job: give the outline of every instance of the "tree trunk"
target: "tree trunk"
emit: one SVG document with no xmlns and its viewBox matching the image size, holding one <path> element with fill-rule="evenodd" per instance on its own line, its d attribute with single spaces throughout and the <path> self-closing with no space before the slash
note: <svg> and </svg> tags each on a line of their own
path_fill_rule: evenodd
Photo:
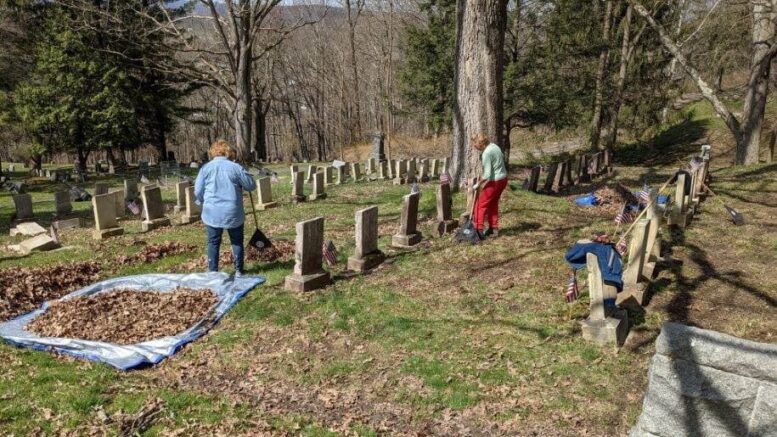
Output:
<svg viewBox="0 0 777 437">
<path fill-rule="evenodd" d="M 453 111 L 453 154 L 450 167 L 453 188 L 458 188 L 461 182 L 479 173 L 479 152 L 470 146 L 470 138 L 474 135 L 483 134 L 498 145 L 503 146 L 503 102 L 504 34 L 506 22 L 506 0 L 458 0 L 457 7 L 456 63 L 455 72 L 456 96 Z"/>
<path fill-rule="evenodd" d="M 358 0 L 357 5 L 356 17 L 353 17 L 353 13 L 352 9 L 351 0 L 346 0 L 347 19 L 349 26 L 349 37 L 351 66 L 354 82 L 354 97 L 353 101 L 355 114 L 351 114 L 352 118 L 351 131 L 351 144 L 355 144 L 362 135 L 361 118 L 360 91 L 360 83 L 357 65 L 356 52 L 355 33 L 356 19 L 358 19 L 361 7 Z"/>
<path fill-rule="evenodd" d="M 617 141 L 617 135 L 619 115 L 622 104 L 623 94 L 629 60 L 630 32 L 630 28 L 632 16 L 632 6 L 628 4 L 625 16 L 623 20 L 623 31 L 619 70 L 615 86 L 613 100 L 608 129 L 608 137 L 605 143 L 607 148 L 613 149 Z"/>
<path fill-rule="evenodd" d="M 252 136 L 254 145 L 253 149 L 258 160 L 267 160 L 266 127 L 266 113 L 264 110 L 261 98 L 257 97 L 253 100 L 253 107 L 252 105 L 254 127 L 253 129 Z"/>
<path fill-rule="evenodd" d="M 595 88 L 595 98 L 593 112 L 590 129 L 589 141 L 591 149 L 598 149 L 600 139 L 602 123 L 602 115 L 604 99 L 604 84 L 609 62 L 609 47 L 611 20 L 613 7 L 613 0 L 606 0 L 603 20 L 602 43 L 603 47 L 599 57 L 599 63 L 597 69 Z"/>
</svg>

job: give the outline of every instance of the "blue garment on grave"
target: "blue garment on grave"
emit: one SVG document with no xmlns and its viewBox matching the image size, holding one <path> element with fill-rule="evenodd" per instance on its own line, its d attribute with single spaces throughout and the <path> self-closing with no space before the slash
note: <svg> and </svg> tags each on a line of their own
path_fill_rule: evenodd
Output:
<svg viewBox="0 0 777 437">
<path fill-rule="evenodd" d="M 620 254 L 615 250 L 614 245 L 595 242 L 589 243 L 577 243 L 568 250 L 565 256 L 566 261 L 574 268 L 578 269 L 586 267 L 586 254 L 591 253 L 597 256 L 599 267 L 602 273 L 603 280 L 616 286 L 619 293 L 623 288 L 622 271 L 622 260 Z"/>
</svg>

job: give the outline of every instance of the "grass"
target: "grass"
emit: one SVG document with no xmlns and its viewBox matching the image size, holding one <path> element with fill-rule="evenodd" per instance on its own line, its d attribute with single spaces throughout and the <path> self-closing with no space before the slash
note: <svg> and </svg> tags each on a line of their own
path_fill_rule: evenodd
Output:
<svg viewBox="0 0 777 437">
<path fill-rule="evenodd" d="M 773 271 L 777 242 L 774 218 L 777 165 L 734 169 L 714 168 L 712 186 L 718 196 L 706 200 L 692 226 L 682 236 L 663 230 L 662 239 L 670 255 L 684 264 L 663 270 L 651 286 L 654 294 L 644 314 L 635 317 L 629 342 L 618 353 L 583 342 L 576 322 L 587 315 L 587 296 L 568 306 L 562 296 L 569 272 L 562 256 L 571 243 L 597 230 L 613 231 L 612 217 L 576 209 L 567 199 L 510 190 L 503 199 L 503 232 L 499 239 L 477 246 L 460 246 L 445 238 L 433 238 L 435 210 L 434 184 L 421 185 L 420 227 L 426 239 L 415 251 L 401 252 L 389 248 L 390 236 L 397 228 L 401 199 L 409 187 L 376 182 L 329 187 L 328 199 L 291 206 L 287 168 L 275 167 L 282 179 L 272 190 L 281 207 L 259 213 L 260 227 L 274 237 L 294 238 L 294 222 L 317 216 L 326 218 L 326 238 L 335 240 L 341 264 L 353 251 L 354 211 L 373 204 L 380 205 L 380 246 L 390 261 L 369 275 L 339 279 L 325 290 L 304 294 L 282 290 L 283 277 L 291 272 L 291 264 L 248 265 L 248 273 L 266 275 L 268 282 L 247 295 L 209 334 L 156 367 L 124 374 L 104 366 L 1 345 L 0 358 L 5 370 L 0 379 L 0 428 L 4 433 L 24 435 L 34 431 L 86 433 L 100 429 L 115 434 L 119 423 L 100 421 L 99 410 L 112 417 L 139 411 L 150 399 L 162 398 L 164 411 L 145 435 L 158 435 L 178 431 L 185 434 L 364 435 L 433 431 L 458 436 L 471 429 L 496 434 L 578 435 L 583 430 L 596 435 L 624 435 L 639 415 L 653 341 L 664 321 L 677 320 L 755 340 L 776 343 L 777 322 L 771 315 L 777 305 L 777 272 Z M 204 230 L 197 224 L 140 234 L 137 221 L 124 219 L 125 235 L 100 243 L 92 241 L 89 228 L 62 233 L 67 249 L 19 258 L 0 256 L 0 269 L 51 265 L 56 263 L 97 259 L 110 266 L 115 257 L 139 251 L 136 241 L 152 243 L 174 240 L 196 245 L 199 250 L 148 264 L 110 267 L 108 276 L 167 271 L 204 253 Z M 638 145 L 629 145 L 615 155 L 620 160 L 615 179 L 637 188 L 646 177 L 653 183 L 665 180 L 674 162 L 644 166 L 640 160 L 648 156 Z M 54 206 L 49 200 L 57 186 L 41 181 L 31 181 L 36 215 L 45 223 Z M 671 131 L 659 151 L 680 140 L 678 158 L 698 149 L 693 136 Z M 727 223 L 723 203 L 736 207 L 746 215 L 749 224 L 735 229 Z M 5 224 L 13 208 L 9 193 L 0 193 L 0 217 Z M 463 211 L 464 197 L 455 195 L 454 211 Z M 89 217 L 88 204 L 74 204 L 76 210 Z M 174 192 L 167 188 L 163 199 L 174 203 Z M 19 239 L 1 236 L 0 246 Z M 103 178 L 118 187 L 120 178 Z"/>
</svg>

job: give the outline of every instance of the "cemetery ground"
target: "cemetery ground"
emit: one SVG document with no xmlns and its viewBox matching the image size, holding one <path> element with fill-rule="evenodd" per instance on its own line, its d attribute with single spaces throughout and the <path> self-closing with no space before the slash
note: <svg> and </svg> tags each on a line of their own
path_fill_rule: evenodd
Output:
<svg viewBox="0 0 777 437">
<path fill-rule="evenodd" d="M 777 163 L 737 169 L 720 169 L 722 150 L 713 144 L 712 195 L 687 229 L 662 235 L 667 256 L 676 261 L 663 264 L 651 288 L 651 298 L 644 312 L 631 312 L 632 329 L 626 345 L 617 352 L 582 341 L 578 323 L 588 312 L 586 293 L 572 305 L 563 300 L 570 271 L 562 256 L 572 243 L 598 230 L 613 231 L 612 214 L 580 209 L 564 196 L 542 195 L 521 191 L 522 174 L 514 174 L 501 205 L 503 216 L 501 237 L 473 247 L 435 236 L 435 181 L 423 185 L 418 223 L 425 239 L 415 250 L 401 251 L 388 247 L 399 222 L 401 198 L 410 188 L 386 181 L 328 186 L 328 198 L 291 205 L 288 166 L 272 166 L 281 178 L 272 188 L 280 207 L 259 212 L 260 228 L 273 238 L 294 239 L 294 223 L 318 216 L 325 217 L 325 239 L 333 239 L 339 251 L 333 286 L 306 294 L 285 291 L 282 283 L 294 264 L 289 257 L 269 263 L 247 263 L 247 273 L 265 275 L 269 281 L 248 294 L 210 333 L 154 368 L 123 373 L 103 365 L 0 345 L 0 434 L 71 433 L 75 435 L 128 432 L 202 434 L 374 435 L 378 434 L 471 435 L 624 435 L 639 415 L 655 338 L 663 321 L 677 321 L 757 341 L 777 343 Z M 131 274 L 202 270 L 191 262 L 205 255 L 205 234 L 201 223 L 139 233 L 140 220 L 121 220 L 126 234 L 99 242 L 92 239 L 91 227 L 60 233 L 65 249 L 16 257 L 0 254 L 0 271 L 91 261 L 101 263 L 100 279 Z M 650 151 L 617 150 L 614 174 L 597 183 L 620 182 L 636 190 L 644 180 L 657 187 L 698 149 L 698 143 L 665 148 L 660 143 Z M 389 260 L 368 275 L 344 273 L 346 258 L 353 253 L 354 211 L 378 204 L 380 245 Z M 55 184 L 41 178 L 27 181 L 39 224 L 48 226 Z M 196 246 L 193 250 L 144 262 L 119 262 L 151 245 L 169 241 Z M 10 244 L 8 221 L 14 206 L 9 192 L 0 193 L 0 245 Z M 746 225 L 734 227 L 722 205 L 732 205 L 745 215 Z M 91 223 L 91 202 L 73 202 L 74 209 Z M 105 176 L 88 182 L 103 181 L 120 188 L 121 177 Z M 463 212 L 465 199 L 458 193 L 454 198 L 454 213 Z M 175 203 L 174 188 L 163 190 L 166 203 Z M 245 234 L 253 232 L 253 220 L 248 216 Z M 575 194 L 591 191 L 587 185 L 573 189 Z"/>
</svg>

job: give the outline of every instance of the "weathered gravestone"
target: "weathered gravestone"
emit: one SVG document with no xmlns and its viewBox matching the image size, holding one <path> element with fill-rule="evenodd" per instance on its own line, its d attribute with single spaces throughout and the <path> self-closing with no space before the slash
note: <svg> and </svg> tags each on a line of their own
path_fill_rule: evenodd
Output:
<svg viewBox="0 0 777 437">
<path fill-rule="evenodd" d="M 15 207 L 15 218 L 17 221 L 21 221 L 33 219 L 34 216 L 33 211 L 32 199 L 30 194 L 17 194 L 13 195 L 13 199 Z"/>
<path fill-rule="evenodd" d="M 54 197 L 55 205 L 56 216 L 60 217 L 72 213 L 72 206 L 69 191 L 59 191 L 54 193 Z"/>
<path fill-rule="evenodd" d="M 116 214 L 117 218 L 124 217 L 126 209 L 126 205 L 124 199 L 125 195 L 123 190 L 119 189 L 115 190 L 112 190 L 108 193 L 113 196 L 114 204 L 116 210 Z"/>
<path fill-rule="evenodd" d="M 73 218 L 56 220 L 51 225 L 58 231 L 62 231 L 64 230 L 80 228 L 84 226 L 84 222 L 82 218 L 78 217 Z"/>
<path fill-rule="evenodd" d="M 10 236 L 14 237 L 18 235 L 29 236 L 34 236 L 45 233 L 47 230 L 35 222 L 25 222 L 18 224 L 10 230 Z"/>
<path fill-rule="evenodd" d="M 416 160 L 411 160 L 406 162 L 406 173 L 407 175 L 405 179 L 407 183 L 414 183 L 418 182 L 417 177 L 417 165 Z"/>
<path fill-rule="evenodd" d="M 386 159 L 384 151 L 384 136 L 381 132 L 373 135 L 372 142 L 372 158 L 377 162 L 381 162 Z"/>
<path fill-rule="evenodd" d="M 431 160 L 430 175 L 431 179 L 439 176 L 439 168 L 438 159 L 435 158 Z"/>
<path fill-rule="evenodd" d="M 295 173 L 299 171 L 298 165 L 294 164 L 290 166 L 290 185 L 294 186 L 294 180 L 295 182 L 294 176 L 295 178 Z"/>
<path fill-rule="evenodd" d="M 329 272 L 324 271 L 322 265 L 322 251 L 324 236 L 324 217 L 319 217 L 313 219 L 297 223 L 296 228 L 295 253 L 295 263 L 293 274 L 285 277 L 285 286 L 287 290 L 304 292 L 322 288 L 329 284 L 331 280 Z"/>
<path fill-rule="evenodd" d="M 277 206 L 277 202 L 274 202 L 272 197 L 271 180 L 269 177 L 263 177 L 257 180 L 258 192 L 258 202 L 257 209 L 262 210 L 273 208 Z"/>
<path fill-rule="evenodd" d="M 378 179 L 381 180 L 385 180 L 389 177 L 387 173 L 387 168 L 388 164 L 387 161 L 380 161 L 377 166 L 378 172 Z"/>
<path fill-rule="evenodd" d="M 196 200 L 194 192 L 194 187 L 191 185 L 189 185 L 184 188 L 185 204 L 184 214 L 180 219 L 180 224 L 189 224 L 195 222 L 200 219 L 201 210 L 200 206 L 196 204 Z"/>
<path fill-rule="evenodd" d="M 304 173 L 298 171 L 293 174 L 292 180 L 293 184 L 292 191 L 292 203 L 306 202 L 307 198 L 304 193 Z"/>
<path fill-rule="evenodd" d="M 424 183 L 429 182 L 430 178 L 428 174 L 429 166 L 429 159 L 425 159 L 420 162 L 418 180 L 422 183 Z"/>
<path fill-rule="evenodd" d="M 309 196 L 310 200 L 323 199 L 327 198 L 326 197 L 324 179 L 324 173 L 318 172 L 314 174 L 312 194 Z"/>
<path fill-rule="evenodd" d="M 558 163 L 552 163 L 548 165 L 546 173 L 546 178 L 544 183 L 543 192 L 548 193 L 554 193 L 554 187 L 556 183 L 556 178 L 558 167 Z"/>
<path fill-rule="evenodd" d="M 186 207 L 186 196 L 185 192 L 187 187 L 191 186 L 191 181 L 183 181 L 175 183 L 176 191 L 176 204 L 174 207 L 174 213 L 180 213 L 184 211 Z"/>
<path fill-rule="evenodd" d="M 96 183 L 95 186 L 95 195 L 103 195 L 108 193 L 109 187 L 107 183 Z"/>
<path fill-rule="evenodd" d="M 138 181 L 135 179 L 125 179 L 124 182 L 125 201 L 133 201 L 139 199 L 138 185 Z"/>
<path fill-rule="evenodd" d="M 366 161 L 365 170 L 365 175 L 369 176 L 370 175 L 374 173 L 375 171 L 374 159 L 369 157 Z"/>
<path fill-rule="evenodd" d="M 308 183 L 312 183 L 313 182 L 314 174 L 318 171 L 318 167 L 315 165 L 310 164 L 312 165 L 308 165 L 308 168 L 305 180 L 307 184 Z"/>
<path fill-rule="evenodd" d="M 632 229 L 628 252 L 628 259 L 623 272 L 623 279 L 624 287 L 622 292 L 618 293 L 617 300 L 618 304 L 633 298 L 638 305 L 642 305 L 646 289 L 646 285 L 643 280 L 644 274 L 643 270 L 645 262 L 649 254 L 647 253 L 648 235 L 650 227 L 650 220 L 645 218 L 638 221 L 634 225 Z"/>
<path fill-rule="evenodd" d="M 458 227 L 458 222 L 452 219 L 452 215 L 451 206 L 452 204 L 451 189 L 449 184 L 439 184 L 437 191 L 437 218 L 438 224 L 437 228 L 439 237 L 452 232 Z"/>
<path fill-rule="evenodd" d="M 724 437 L 757 436 L 777 436 L 777 345 L 753 342 L 717 332 L 673 323 L 665 323 L 655 343 L 656 353 L 652 359 L 648 373 L 648 384 L 640 417 L 630 433 L 631 437 L 719 436 Z"/>
<path fill-rule="evenodd" d="M 344 184 L 345 180 L 345 166 L 340 166 L 336 168 L 337 174 L 337 180 L 335 184 L 340 185 Z"/>
<path fill-rule="evenodd" d="M 23 241 L 19 244 L 19 248 L 24 255 L 28 254 L 34 251 L 46 251 L 58 248 L 60 245 L 57 241 L 45 233 Z"/>
<path fill-rule="evenodd" d="M 354 255 L 348 259 L 348 269 L 359 272 L 370 270 L 377 266 L 385 260 L 385 255 L 378 248 L 378 206 L 373 206 L 356 212 L 355 238 L 356 246 Z"/>
<path fill-rule="evenodd" d="M 406 183 L 406 177 L 405 179 L 406 171 L 406 161 L 402 160 L 397 160 L 395 164 L 394 176 L 393 185 L 401 185 Z"/>
<path fill-rule="evenodd" d="M 590 299 L 590 313 L 588 318 L 580 322 L 583 338 L 601 345 L 606 345 L 616 347 L 622 345 L 628 333 L 628 317 L 626 311 L 620 309 L 615 306 L 617 291 L 615 286 L 605 283 L 599 266 L 597 256 L 588 252 L 586 259 L 586 267 L 588 271 L 588 284 Z"/>
<path fill-rule="evenodd" d="M 100 240 L 113 236 L 122 235 L 124 231 L 123 228 L 119 227 L 116 215 L 116 210 L 113 196 L 109 194 L 97 195 L 92 197 L 93 209 L 95 220 L 95 230 L 93 234 L 94 238 Z"/>
<path fill-rule="evenodd" d="M 526 183 L 526 190 L 532 192 L 537 192 L 538 185 L 541 168 L 540 166 L 536 166 L 531 169 L 529 176 Z"/>
<path fill-rule="evenodd" d="M 143 206 L 144 215 L 145 219 L 141 223 L 142 232 L 147 232 L 157 228 L 170 225 L 170 219 L 164 215 L 164 204 L 162 200 L 161 190 L 158 186 L 151 188 L 146 188 L 141 191 L 141 195 Z"/>
<path fill-rule="evenodd" d="M 675 190 L 675 194 L 671 211 L 668 222 L 668 224 L 684 228 L 687 226 L 691 213 L 687 205 L 687 200 L 688 192 L 686 189 L 686 181 L 687 175 L 683 172 L 679 172 L 677 175 Z"/>
<path fill-rule="evenodd" d="M 588 173 L 588 155 L 579 155 L 577 158 L 577 164 L 576 181 L 577 183 L 586 182 L 590 181 L 590 177 Z"/>
<path fill-rule="evenodd" d="M 352 181 L 354 182 L 358 182 L 362 180 L 361 169 L 360 164 L 358 163 L 351 163 L 351 173 Z"/>
<path fill-rule="evenodd" d="M 324 178 L 324 183 L 326 186 L 330 185 L 335 184 L 335 168 L 330 166 L 323 168 Z"/>
<path fill-rule="evenodd" d="M 478 179 L 477 177 L 472 177 L 474 178 L 470 178 L 467 184 L 467 204 L 466 209 L 460 216 L 460 225 L 463 227 L 470 218 L 473 208 L 476 196 L 476 190 L 475 185 Z"/>
<path fill-rule="evenodd" d="M 554 190 L 557 192 L 563 189 L 566 185 L 567 162 L 562 160 L 559 165 L 554 185 Z"/>
<path fill-rule="evenodd" d="M 413 193 L 404 196 L 400 221 L 400 228 L 398 233 L 392 237 L 392 246 L 403 248 L 408 248 L 414 246 L 420 242 L 422 237 L 420 232 L 417 231 L 418 209 L 420 193 Z"/>
<path fill-rule="evenodd" d="M 386 176 L 387 174 L 388 179 L 392 179 L 395 177 L 394 175 L 396 167 L 396 160 L 391 159 L 387 161 L 387 171 Z"/>
</svg>

